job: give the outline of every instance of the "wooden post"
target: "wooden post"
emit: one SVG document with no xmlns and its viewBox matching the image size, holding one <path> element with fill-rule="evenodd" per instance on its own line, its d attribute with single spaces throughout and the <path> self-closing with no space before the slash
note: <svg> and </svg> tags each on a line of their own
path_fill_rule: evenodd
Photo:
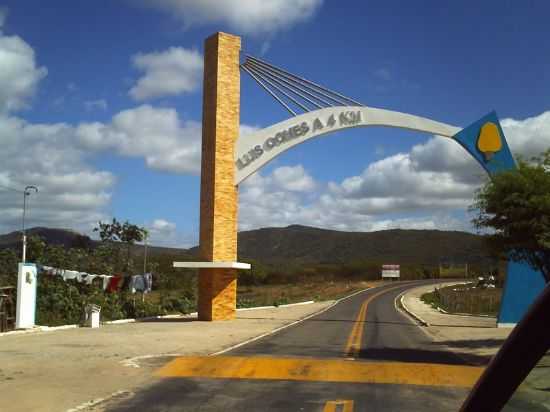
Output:
<svg viewBox="0 0 550 412">
<path fill-rule="evenodd" d="M 234 182 L 235 167 L 234 154 L 236 141 L 239 133 L 240 99 L 240 73 L 239 69 L 240 37 L 223 33 L 217 33 L 205 40 L 204 63 L 201 188 L 200 211 L 200 258 L 205 261 L 229 261 L 233 262 L 237 260 L 237 224 L 238 192 Z M 199 269 L 199 280 L 198 316 L 200 320 L 225 320 L 234 318 L 236 310 L 236 269 Z"/>
</svg>

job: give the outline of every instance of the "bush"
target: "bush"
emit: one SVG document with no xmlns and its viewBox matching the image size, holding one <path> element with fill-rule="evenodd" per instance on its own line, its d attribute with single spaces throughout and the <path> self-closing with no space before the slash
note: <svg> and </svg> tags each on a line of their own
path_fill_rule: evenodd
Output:
<svg viewBox="0 0 550 412">
<path fill-rule="evenodd" d="M 187 314 L 193 312 L 196 308 L 194 301 L 187 296 L 169 297 L 161 296 L 160 302 L 160 306 L 164 313 L 171 313 L 178 312 L 183 314 Z"/>
<path fill-rule="evenodd" d="M 176 303 L 164 308 L 160 305 L 156 305 L 146 300 L 142 302 L 140 295 L 133 295 L 127 292 L 111 293 L 106 293 L 94 286 L 79 283 L 73 280 L 64 281 L 59 277 L 43 277 L 39 276 L 37 292 L 37 313 L 36 320 L 37 324 L 51 326 L 80 323 L 83 319 L 85 307 L 89 304 L 95 304 L 101 307 L 101 319 L 105 321 L 129 318 L 138 318 L 165 314 L 167 310 L 172 312 L 177 311 L 184 313 L 191 307 L 188 299 L 180 300 L 175 299 Z"/>
<path fill-rule="evenodd" d="M 38 276 L 37 295 L 36 320 L 37 324 L 51 326 L 80 323 L 85 303 L 85 298 L 74 281 L 64 282 L 60 277 L 45 278 Z"/>
</svg>

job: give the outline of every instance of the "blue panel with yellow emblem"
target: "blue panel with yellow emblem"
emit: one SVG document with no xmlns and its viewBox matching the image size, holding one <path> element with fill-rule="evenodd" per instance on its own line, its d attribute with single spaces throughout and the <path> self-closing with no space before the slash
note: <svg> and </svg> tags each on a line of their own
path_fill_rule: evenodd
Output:
<svg viewBox="0 0 550 412">
<path fill-rule="evenodd" d="M 513 169 L 517 167 L 509 148 L 496 113 L 493 111 L 459 132 L 453 138 L 471 154 L 480 164 L 490 176 L 503 171 Z M 536 297 L 544 289 L 543 275 L 533 270 L 525 262 L 509 262 L 503 295 L 498 320 L 499 326 L 503 326 L 518 323 Z"/>
</svg>

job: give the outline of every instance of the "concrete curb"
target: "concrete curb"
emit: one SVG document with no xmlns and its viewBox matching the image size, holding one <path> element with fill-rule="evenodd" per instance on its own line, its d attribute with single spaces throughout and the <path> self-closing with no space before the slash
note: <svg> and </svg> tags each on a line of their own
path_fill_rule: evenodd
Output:
<svg viewBox="0 0 550 412">
<path fill-rule="evenodd" d="M 125 324 L 162 319 L 187 318 L 197 316 L 197 312 L 183 315 L 178 315 L 174 314 L 166 315 L 153 316 L 141 318 L 135 318 L 121 319 L 110 321 L 105 321 L 101 322 L 101 325 L 110 325 Z M 6 336 L 32 334 L 39 332 L 51 332 L 61 330 L 80 328 L 81 326 L 77 324 L 72 324 L 70 325 L 64 325 L 52 327 L 48 326 L 37 326 L 31 329 L 17 330 L 0 333 L 0 337 Z M 245 308 L 240 308 L 236 311 L 244 311 L 264 309 L 282 308 L 316 303 L 313 301 L 303 301 L 305 302 L 300 302 L 275 306 L 265 306 Z"/>
<path fill-rule="evenodd" d="M 428 322 L 423 319 L 408 308 L 404 302 L 404 298 L 407 292 L 411 291 L 409 290 L 408 290 L 399 295 L 399 297 L 395 300 L 399 299 L 400 303 L 401 306 L 406 313 L 411 317 L 424 326 L 430 326 Z"/>
<path fill-rule="evenodd" d="M 315 301 L 303 301 L 305 302 L 301 302 L 286 304 L 275 306 L 262 306 L 256 307 L 242 308 L 238 308 L 237 311 L 244 311 L 260 309 L 267 309 L 280 308 L 296 306 L 311 304 L 315 303 Z"/>
<path fill-rule="evenodd" d="M 0 333 L 0 337 L 6 336 L 31 334 L 39 332 L 51 332 L 55 331 L 79 328 L 80 326 L 76 324 L 70 325 L 64 325 L 51 327 L 49 326 L 36 326 L 31 329 L 26 329 L 16 330 Z"/>
<path fill-rule="evenodd" d="M 101 322 L 101 324 L 123 324 L 139 322 L 160 319 L 185 318 L 198 316 L 198 312 L 193 312 L 188 314 L 178 315 L 174 314 L 154 316 L 141 318 L 132 318 Z M 281 305 L 277 306 L 264 306 L 245 308 L 238 308 L 236 312 L 243 311 L 265 309 L 271 309 L 281 307 L 281 308 L 316 303 L 313 301 L 304 301 L 306 302 L 301 302 Z"/>
</svg>

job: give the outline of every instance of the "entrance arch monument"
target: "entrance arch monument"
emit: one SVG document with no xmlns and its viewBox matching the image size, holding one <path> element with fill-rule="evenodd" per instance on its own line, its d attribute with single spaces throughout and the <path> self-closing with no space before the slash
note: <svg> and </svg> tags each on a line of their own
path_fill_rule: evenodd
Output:
<svg viewBox="0 0 550 412">
<path fill-rule="evenodd" d="M 400 128 L 423 132 L 455 140 L 473 157 L 477 160 L 489 175 L 516 167 L 495 111 L 491 112 L 464 129 L 415 115 L 365 106 L 352 100 L 255 58 L 240 65 L 241 37 L 219 32 L 205 40 L 204 59 L 200 219 L 200 262 L 174 262 L 174 267 L 199 268 L 198 293 L 198 315 L 200 320 L 225 320 L 235 318 L 236 308 L 237 269 L 250 269 L 250 264 L 237 262 L 238 184 L 283 152 L 310 139 L 329 133 L 353 127 L 383 126 Z M 294 117 L 242 137 L 239 136 L 240 114 L 240 69 L 246 72 L 288 110 Z M 515 264 L 509 266 L 499 323 L 516 323 L 544 284 L 542 276 L 522 265 Z M 279 97 L 285 96 L 306 112 L 298 115 Z M 314 111 L 294 99 L 289 92 L 306 100 Z"/>
</svg>

